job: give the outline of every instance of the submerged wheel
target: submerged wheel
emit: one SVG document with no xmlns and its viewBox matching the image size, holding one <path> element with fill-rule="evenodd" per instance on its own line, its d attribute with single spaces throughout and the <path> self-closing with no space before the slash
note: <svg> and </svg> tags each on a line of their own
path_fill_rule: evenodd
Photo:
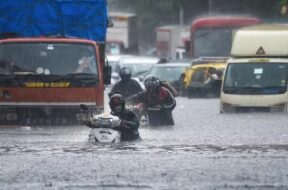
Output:
<svg viewBox="0 0 288 190">
<path fill-rule="evenodd" d="M 139 116 L 139 120 L 140 126 L 146 127 L 149 125 L 148 122 L 149 124 L 148 117 L 146 114 L 141 114 L 143 115 Z"/>
</svg>

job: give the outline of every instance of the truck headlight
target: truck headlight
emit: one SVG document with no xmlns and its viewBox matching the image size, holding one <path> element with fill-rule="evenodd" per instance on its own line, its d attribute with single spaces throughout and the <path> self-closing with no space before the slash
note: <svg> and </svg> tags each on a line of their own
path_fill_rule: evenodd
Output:
<svg viewBox="0 0 288 190">
<path fill-rule="evenodd" d="M 87 120 L 87 115 L 84 113 L 77 113 L 76 115 L 76 119 L 79 123 L 80 122 Z"/>
<path fill-rule="evenodd" d="M 18 119 L 18 115 L 16 113 L 12 112 L 8 113 L 7 112 L 6 117 L 7 121 L 17 121 Z"/>
</svg>

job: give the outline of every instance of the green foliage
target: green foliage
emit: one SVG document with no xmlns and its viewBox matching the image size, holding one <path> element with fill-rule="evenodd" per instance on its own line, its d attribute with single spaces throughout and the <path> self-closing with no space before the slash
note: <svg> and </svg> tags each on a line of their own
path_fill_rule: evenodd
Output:
<svg viewBox="0 0 288 190">
<path fill-rule="evenodd" d="M 280 7 L 284 5 L 288 4 L 288 0 L 280 0 L 279 3 L 279 5 Z"/>
</svg>

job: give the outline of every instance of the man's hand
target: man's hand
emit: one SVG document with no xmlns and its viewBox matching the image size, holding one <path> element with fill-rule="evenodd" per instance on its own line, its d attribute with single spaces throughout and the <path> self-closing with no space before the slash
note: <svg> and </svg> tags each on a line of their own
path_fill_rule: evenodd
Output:
<svg viewBox="0 0 288 190">
<path fill-rule="evenodd" d="M 163 108 L 163 106 L 161 105 L 156 105 L 155 108 L 159 110 Z"/>
<path fill-rule="evenodd" d="M 120 126 L 122 126 L 126 128 L 131 128 L 129 126 L 129 122 L 125 120 L 122 120 L 120 124 Z"/>
<path fill-rule="evenodd" d="M 164 107 L 161 105 L 157 105 L 153 107 L 148 107 L 147 110 L 152 111 L 158 111 L 162 109 Z"/>
<path fill-rule="evenodd" d="M 113 127 L 117 127 L 115 128 L 120 127 L 121 123 L 121 120 L 115 120 L 117 121 L 113 121 Z"/>
</svg>

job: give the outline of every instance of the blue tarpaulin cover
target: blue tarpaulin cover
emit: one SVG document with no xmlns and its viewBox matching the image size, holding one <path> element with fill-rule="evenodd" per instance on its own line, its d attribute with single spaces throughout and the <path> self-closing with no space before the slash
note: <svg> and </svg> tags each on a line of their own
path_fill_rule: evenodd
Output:
<svg viewBox="0 0 288 190">
<path fill-rule="evenodd" d="M 52 36 L 61 36 L 83 38 L 105 43 L 107 23 L 107 4 L 106 0 L 0 0 L 0 33 L 15 33 L 20 36 L 25 37 Z"/>
</svg>

